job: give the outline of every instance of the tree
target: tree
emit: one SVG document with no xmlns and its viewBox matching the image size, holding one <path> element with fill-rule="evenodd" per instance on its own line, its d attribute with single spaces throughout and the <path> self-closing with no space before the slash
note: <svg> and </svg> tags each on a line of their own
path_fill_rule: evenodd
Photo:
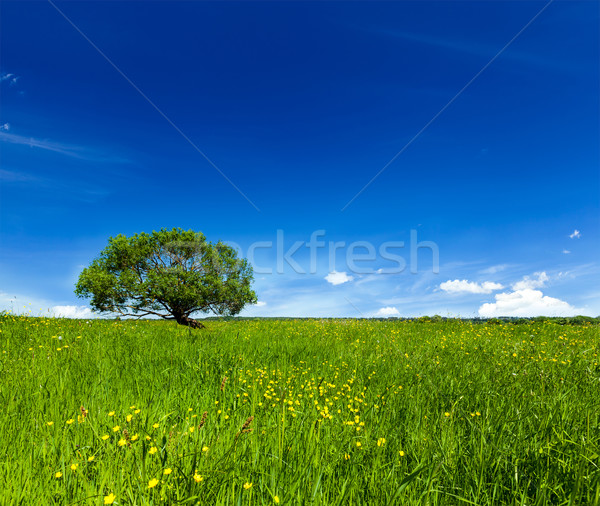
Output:
<svg viewBox="0 0 600 506">
<path fill-rule="evenodd" d="M 246 304 L 256 303 L 257 297 L 251 286 L 253 279 L 252 268 L 245 259 L 238 259 L 236 252 L 233 248 L 219 241 L 215 244 L 208 242 L 202 233 L 175 228 L 171 230 L 162 229 L 151 234 L 141 233 L 128 237 L 121 235 L 109 238 L 108 245 L 90 265 L 81 272 L 75 290 L 77 297 L 91 298 L 90 305 L 95 311 L 117 313 L 124 316 L 142 317 L 152 315 L 167 319 L 175 319 L 177 323 L 195 328 L 203 328 L 202 324 L 191 317 L 195 313 L 213 312 L 218 315 L 234 315 L 240 312 Z"/>
</svg>

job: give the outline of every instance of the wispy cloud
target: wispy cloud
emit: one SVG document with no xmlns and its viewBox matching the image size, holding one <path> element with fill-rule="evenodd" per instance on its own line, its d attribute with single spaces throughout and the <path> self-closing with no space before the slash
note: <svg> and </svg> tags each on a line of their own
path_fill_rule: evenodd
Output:
<svg viewBox="0 0 600 506">
<path fill-rule="evenodd" d="M 6 129 L 0 129 L 0 141 L 12 144 L 59 153 L 66 156 L 83 160 L 102 162 L 123 163 L 129 160 L 111 155 L 106 155 L 91 148 L 43 139 L 25 136 L 7 132 Z"/>
<path fill-rule="evenodd" d="M 579 239 L 581 236 L 581 234 L 579 230 L 575 229 L 569 236 L 571 239 L 575 239 L 575 238 Z"/>
<path fill-rule="evenodd" d="M 8 73 L 3 73 L 1 74 L 0 75 L 0 82 L 6 82 L 10 84 L 12 86 L 16 85 L 20 77 L 15 75 L 16 74 Z"/>
</svg>

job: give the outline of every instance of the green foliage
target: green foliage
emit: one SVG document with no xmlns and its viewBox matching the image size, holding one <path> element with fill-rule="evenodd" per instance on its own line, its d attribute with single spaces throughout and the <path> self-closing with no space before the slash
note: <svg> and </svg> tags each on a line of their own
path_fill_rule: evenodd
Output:
<svg viewBox="0 0 600 506">
<path fill-rule="evenodd" d="M 256 296 L 251 287 L 253 277 L 252 268 L 245 259 L 238 259 L 235 249 L 221 242 L 214 244 L 208 242 L 202 233 L 175 228 L 171 230 L 154 231 L 150 234 L 142 233 L 129 237 L 119 235 L 109 239 L 108 245 L 91 265 L 83 270 L 76 285 L 75 293 L 81 298 L 91 298 L 90 305 L 96 311 L 141 316 L 153 315 L 189 324 L 190 316 L 198 312 L 212 312 L 218 315 L 236 315 L 247 304 L 256 302 Z"/>
</svg>

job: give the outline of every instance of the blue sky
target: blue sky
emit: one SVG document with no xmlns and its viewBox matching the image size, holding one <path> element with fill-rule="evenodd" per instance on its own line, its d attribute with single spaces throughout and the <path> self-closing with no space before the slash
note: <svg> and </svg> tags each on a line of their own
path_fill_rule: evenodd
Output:
<svg viewBox="0 0 600 506">
<path fill-rule="evenodd" d="M 90 312 L 72 292 L 79 272 L 99 253 L 110 236 L 175 226 L 202 231 L 210 239 L 232 241 L 247 256 L 253 244 L 259 305 L 243 310 L 245 315 L 354 316 L 600 314 L 599 56 L 599 4 L 595 1 L 550 2 L 228 2 L 0 2 L 0 309 L 86 316 Z M 409 265 L 399 273 L 398 263 L 382 257 L 380 247 L 388 245 Z M 436 245 L 417 249 L 415 269 L 411 273 L 411 245 L 425 240 Z M 352 262 L 352 254 L 367 253 L 373 248 L 371 259 Z M 339 242 L 335 263 L 330 260 L 332 242 Z M 307 244 L 319 230 L 312 258 Z"/>
</svg>

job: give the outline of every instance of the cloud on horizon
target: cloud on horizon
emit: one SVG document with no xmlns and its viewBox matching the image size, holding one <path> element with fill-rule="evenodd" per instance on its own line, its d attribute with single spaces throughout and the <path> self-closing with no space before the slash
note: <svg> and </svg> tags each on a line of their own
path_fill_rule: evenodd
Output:
<svg viewBox="0 0 600 506">
<path fill-rule="evenodd" d="M 523 317 L 546 316 L 574 316 L 583 312 L 583 311 L 572 306 L 568 303 L 559 299 L 543 295 L 541 291 L 528 288 L 524 288 L 509 292 L 495 294 L 495 303 L 485 303 L 479 308 L 478 313 L 481 317 L 495 317 L 504 316 Z"/>
</svg>

